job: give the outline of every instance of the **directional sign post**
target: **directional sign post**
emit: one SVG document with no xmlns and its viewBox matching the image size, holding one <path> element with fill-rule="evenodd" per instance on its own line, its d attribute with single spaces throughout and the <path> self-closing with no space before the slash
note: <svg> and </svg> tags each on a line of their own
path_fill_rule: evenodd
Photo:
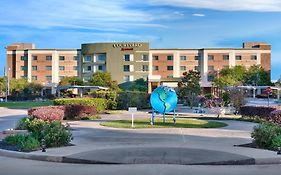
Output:
<svg viewBox="0 0 281 175">
<path fill-rule="evenodd" d="M 132 124 L 131 126 L 133 129 L 134 125 L 134 113 L 137 112 L 137 107 L 129 107 L 128 110 L 131 114 L 132 112 Z"/>
</svg>

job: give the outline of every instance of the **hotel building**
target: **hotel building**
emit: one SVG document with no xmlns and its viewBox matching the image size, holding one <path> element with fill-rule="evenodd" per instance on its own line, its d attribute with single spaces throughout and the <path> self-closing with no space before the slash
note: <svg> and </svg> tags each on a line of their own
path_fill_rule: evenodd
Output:
<svg viewBox="0 0 281 175">
<path fill-rule="evenodd" d="M 190 70 L 196 70 L 200 72 L 201 76 L 201 86 L 206 91 L 211 91 L 211 82 L 218 72 L 226 67 L 232 67 L 238 65 L 242 65 L 247 68 L 253 65 L 260 65 L 270 73 L 271 51 L 271 45 L 261 42 L 244 42 L 242 48 L 211 48 L 189 49 L 151 49 L 148 42 L 123 42 L 119 43 L 94 43 L 82 44 L 80 49 L 36 49 L 33 43 L 14 43 L 6 47 L 7 61 L 7 75 L 11 78 L 27 78 L 29 82 L 33 81 L 41 83 L 52 93 L 56 93 L 56 87 L 62 77 L 71 76 L 80 76 L 85 82 L 91 78 L 92 74 L 98 71 L 105 71 L 111 73 L 112 79 L 117 81 L 119 84 L 141 78 L 148 79 L 149 94 L 153 89 L 161 84 L 177 88 L 177 84 L 181 77 L 183 72 Z"/>
</svg>

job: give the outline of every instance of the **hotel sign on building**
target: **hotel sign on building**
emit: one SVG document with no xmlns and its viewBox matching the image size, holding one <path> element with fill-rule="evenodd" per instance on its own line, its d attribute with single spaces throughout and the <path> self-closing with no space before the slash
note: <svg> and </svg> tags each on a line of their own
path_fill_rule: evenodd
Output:
<svg viewBox="0 0 281 175">
<path fill-rule="evenodd" d="M 115 48 L 129 48 L 142 47 L 142 43 L 114 43 L 113 46 Z"/>
</svg>

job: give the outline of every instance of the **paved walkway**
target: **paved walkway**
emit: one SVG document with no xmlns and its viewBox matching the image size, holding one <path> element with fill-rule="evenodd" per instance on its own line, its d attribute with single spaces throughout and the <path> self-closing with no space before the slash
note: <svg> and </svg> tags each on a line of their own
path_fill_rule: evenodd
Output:
<svg viewBox="0 0 281 175">
<path fill-rule="evenodd" d="M 281 163 L 281 156 L 277 156 L 276 152 L 271 151 L 233 146 L 251 142 L 250 134 L 255 124 L 253 123 L 227 120 L 223 121 L 229 125 L 223 128 L 209 129 L 183 128 L 166 128 L 144 129 L 118 129 L 101 126 L 100 122 L 109 120 L 130 119 L 130 114 L 126 112 L 122 114 L 103 115 L 102 120 L 92 121 L 71 121 L 69 123 L 73 129 L 74 139 L 72 143 L 76 146 L 47 149 L 47 152 L 44 153 L 40 151 L 29 153 L 17 153 L 12 156 L 17 157 L 28 158 L 53 161 L 64 162 L 95 163 L 153 163 L 198 164 L 252 164 L 275 163 Z M 138 112 L 134 118 L 147 118 L 149 122 L 150 115 L 144 112 Z M 12 155 L 7 153 L 1 155 Z"/>
</svg>

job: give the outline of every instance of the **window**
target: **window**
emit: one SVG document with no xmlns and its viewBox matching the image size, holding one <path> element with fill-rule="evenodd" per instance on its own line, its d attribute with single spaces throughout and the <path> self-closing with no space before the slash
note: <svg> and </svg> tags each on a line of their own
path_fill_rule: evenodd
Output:
<svg viewBox="0 0 281 175">
<path fill-rule="evenodd" d="M 73 70 L 79 70 L 79 66 L 73 66 Z"/>
<path fill-rule="evenodd" d="M 52 66 L 46 66 L 46 70 L 52 70 Z"/>
<path fill-rule="evenodd" d="M 167 60 L 173 60 L 173 55 L 168 55 L 167 58 Z"/>
<path fill-rule="evenodd" d="M 35 55 L 32 55 L 32 60 L 37 60 L 39 58 Z"/>
<path fill-rule="evenodd" d="M 129 82 L 130 80 L 130 76 L 129 75 L 125 75 L 123 78 L 124 83 L 125 82 Z"/>
<path fill-rule="evenodd" d="M 180 70 L 183 71 L 187 70 L 186 69 L 186 66 L 180 66 Z"/>
<path fill-rule="evenodd" d="M 251 60 L 257 60 L 257 55 L 251 55 Z"/>
<path fill-rule="evenodd" d="M 173 75 L 168 75 L 167 78 L 173 78 Z"/>
<path fill-rule="evenodd" d="M 99 71 L 103 71 L 104 69 L 103 68 L 104 66 L 103 65 L 99 65 L 98 68 Z"/>
<path fill-rule="evenodd" d="M 223 55 L 223 60 L 229 60 L 229 55 Z"/>
<path fill-rule="evenodd" d="M 148 65 L 142 65 L 142 71 L 147 72 L 149 68 L 148 69 Z"/>
<path fill-rule="evenodd" d="M 199 60 L 199 56 L 195 56 L 194 58 L 195 60 Z"/>
<path fill-rule="evenodd" d="M 100 54 L 96 55 L 96 61 L 104 62 L 106 59 L 106 54 Z"/>
<path fill-rule="evenodd" d="M 37 76 L 32 76 L 32 80 L 35 81 L 37 80 Z"/>
<path fill-rule="evenodd" d="M 214 69 L 214 66 L 208 66 L 208 70 L 211 71 L 215 70 Z"/>
<path fill-rule="evenodd" d="M 78 61 L 79 59 L 79 57 L 77 56 L 73 56 L 73 60 Z"/>
<path fill-rule="evenodd" d="M 167 70 L 173 70 L 173 66 L 167 66 Z"/>
<path fill-rule="evenodd" d="M 27 56 L 21 56 L 21 60 L 23 61 L 27 61 Z"/>
<path fill-rule="evenodd" d="M 59 70 L 65 70 L 65 66 L 59 66 Z"/>
<path fill-rule="evenodd" d="M 129 54 L 125 54 L 124 57 L 124 61 L 130 61 L 130 55 Z"/>
<path fill-rule="evenodd" d="M 158 66 L 154 66 L 152 67 L 153 71 L 158 71 L 159 69 L 159 67 Z"/>
<path fill-rule="evenodd" d="M 62 61 L 66 60 L 65 59 L 65 56 L 59 56 L 59 60 Z"/>
<path fill-rule="evenodd" d="M 37 66 L 32 66 L 32 70 L 37 70 Z"/>
<path fill-rule="evenodd" d="M 53 80 L 52 79 L 52 76 L 46 76 L 46 80 L 49 81 Z"/>
<path fill-rule="evenodd" d="M 242 60 L 242 56 L 240 55 L 236 55 L 235 58 L 237 60 Z"/>
<path fill-rule="evenodd" d="M 214 55 L 208 55 L 208 60 L 214 60 Z"/>
<path fill-rule="evenodd" d="M 180 56 L 180 60 L 183 61 L 187 60 L 187 57 L 185 56 Z"/>
<path fill-rule="evenodd" d="M 148 55 L 144 54 L 146 55 L 142 55 L 142 61 L 149 61 L 149 59 Z"/>
<path fill-rule="evenodd" d="M 27 70 L 27 66 L 21 66 L 21 70 L 26 71 Z"/>
<path fill-rule="evenodd" d="M 92 66 L 86 66 L 85 68 L 84 66 L 84 71 L 82 72 L 91 72 L 92 70 Z"/>
<path fill-rule="evenodd" d="M 61 80 L 64 79 L 64 76 L 59 76 L 60 81 Z"/>
<path fill-rule="evenodd" d="M 125 72 L 129 72 L 130 70 L 130 65 L 124 65 L 123 68 L 124 73 Z"/>
<path fill-rule="evenodd" d="M 28 77 L 26 76 L 21 76 L 21 78 L 26 79 Z"/>
<path fill-rule="evenodd" d="M 195 70 L 199 72 L 200 71 L 200 67 L 199 66 L 195 66 L 194 69 Z"/>
<path fill-rule="evenodd" d="M 209 81 L 213 81 L 214 80 L 214 76 L 212 75 L 208 75 L 207 80 Z"/>
<path fill-rule="evenodd" d="M 155 55 L 153 55 L 153 60 L 159 60 L 159 56 Z"/>
<path fill-rule="evenodd" d="M 87 55 L 85 56 L 84 57 L 84 62 L 91 62 L 92 60 L 92 56 L 91 55 Z"/>
<path fill-rule="evenodd" d="M 46 56 L 46 60 L 52 60 L 52 56 Z"/>
</svg>

